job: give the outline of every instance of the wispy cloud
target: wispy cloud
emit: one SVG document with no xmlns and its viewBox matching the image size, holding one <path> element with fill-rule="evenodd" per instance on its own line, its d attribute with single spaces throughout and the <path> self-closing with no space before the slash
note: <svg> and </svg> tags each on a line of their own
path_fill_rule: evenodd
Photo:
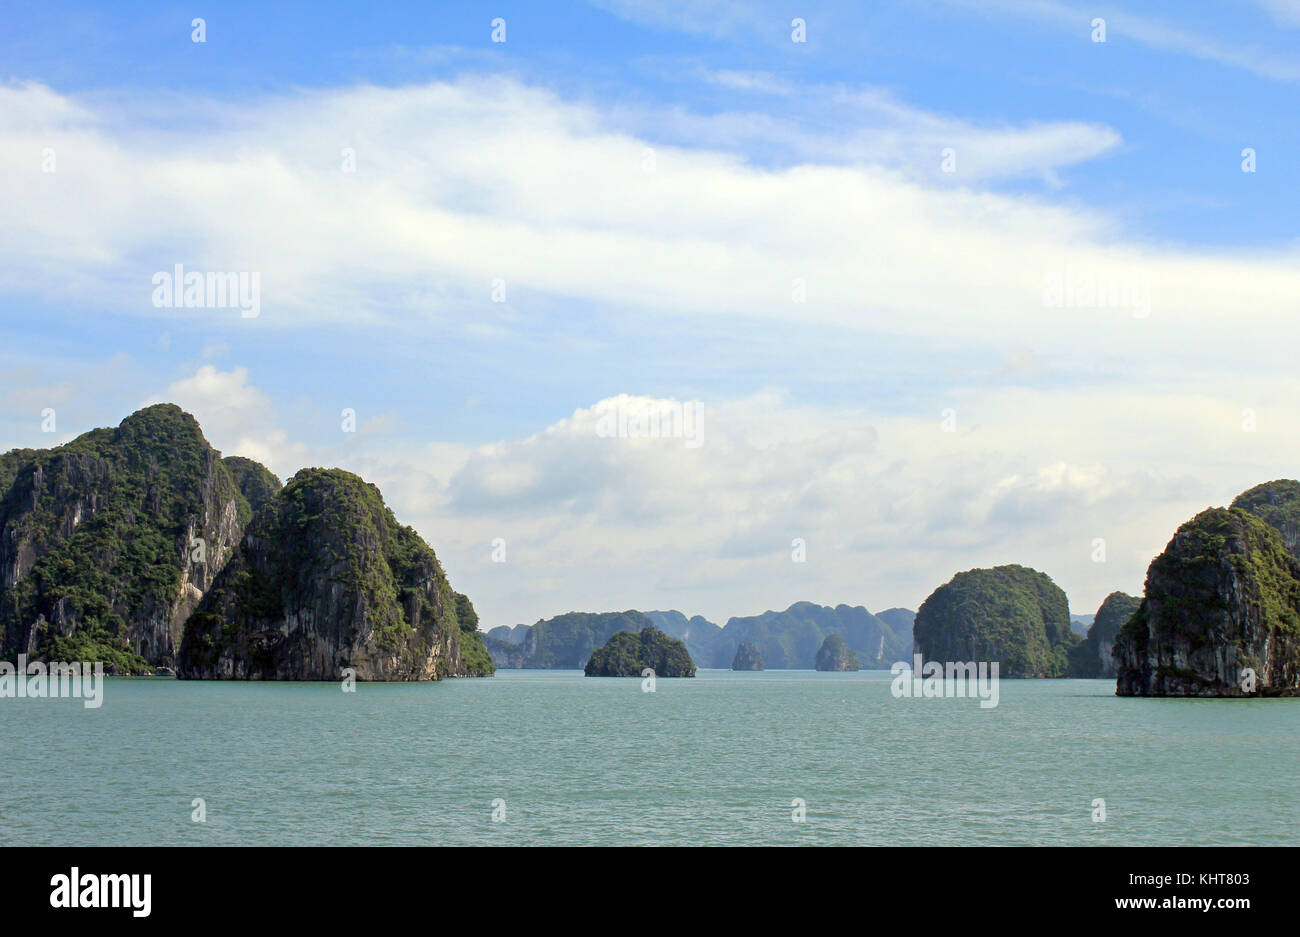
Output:
<svg viewBox="0 0 1300 937">
<path fill-rule="evenodd" d="M 1058 171 L 1116 151 L 1123 143 L 1120 133 L 1105 125 L 1075 121 L 1038 121 L 1012 127 L 1004 123 L 985 125 L 907 105 L 886 89 L 798 83 L 773 72 L 699 69 L 687 74 L 727 90 L 760 97 L 749 112 L 734 106 L 730 115 L 693 115 L 680 110 L 640 116 L 639 129 L 671 130 L 676 138 L 720 148 L 785 153 L 787 161 L 897 168 L 918 179 L 943 180 L 946 151 L 960 161 L 960 177 L 965 183 L 1036 177 L 1059 186 Z M 778 98 L 790 105 L 778 111 L 762 98 Z"/>
<path fill-rule="evenodd" d="M 1053 0 L 942 0 L 982 15 L 1008 15 L 1043 22 L 1078 35 L 1083 42 L 1088 40 L 1093 18 L 1105 18 L 1108 37 L 1128 38 L 1154 49 L 1187 56 L 1246 71 L 1271 80 L 1289 82 L 1300 80 L 1300 57 L 1288 52 L 1280 52 L 1257 45 L 1243 45 L 1207 35 L 1164 20 L 1110 4 L 1087 7 L 1073 6 Z M 1288 0 L 1265 0 L 1265 7 L 1280 21 L 1292 23 L 1296 12 L 1295 3 Z M 1226 9 L 1222 16 L 1236 15 Z"/>
</svg>

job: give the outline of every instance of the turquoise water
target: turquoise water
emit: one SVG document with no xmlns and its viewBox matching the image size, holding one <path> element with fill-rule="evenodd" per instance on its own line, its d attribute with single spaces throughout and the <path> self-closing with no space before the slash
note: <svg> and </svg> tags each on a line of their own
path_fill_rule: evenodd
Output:
<svg viewBox="0 0 1300 937">
<path fill-rule="evenodd" d="M 971 699 L 894 699 L 888 673 L 701 671 L 696 680 L 659 680 L 655 693 L 643 693 L 639 679 L 587 679 L 577 672 L 502 671 L 495 678 L 424 684 L 360 684 L 352 695 L 331 684 L 181 682 L 161 679 L 109 679 L 102 709 L 85 709 L 79 700 L 0 700 L 0 826 L 5 844 L 823 844 L 935 845 L 944 844 L 1180 845 L 1294 844 L 1300 831 L 1300 700 L 1119 700 L 1108 681 L 1002 681 L 1000 706 L 984 711 Z M 1092 821 L 1092 799 L 1106 799 L 1107 821 Z M 193 798 L 206 800 L 206 823 L 191 820 Z M 793 798 L 806 801 L 806 821 L 792 822 Z M 496 798 L 505 800 L 505 822 L 491 819 Z"/>
</svg>

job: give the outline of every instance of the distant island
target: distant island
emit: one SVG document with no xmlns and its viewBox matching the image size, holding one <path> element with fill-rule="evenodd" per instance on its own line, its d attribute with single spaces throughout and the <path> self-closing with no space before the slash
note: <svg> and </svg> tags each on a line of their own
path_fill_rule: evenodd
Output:
<svg viewBox="0 0 1300 937">
<path fill-rule="evenodd" d="M 816 653 L 828 635 L 836 632 L 857 654 L 863 668 L 887 670 L 894 661 L 911 657 L 913 611 L 896 608 L 874 615 L 861 606 L 824 606 L 798 601 L 782 612 L 769 611 L 757 616 L 732 617 L 723 628 L 700 616 L 688 617 L 679 611 L 570 612 L 529 625 L 498 626 L 488 631 L 485 643 L 497 667 L 533 669 L 581 669 L 592 651 L 619 630 L 640 630 L 650 624 L 683 642 L 697 665 L 719 669 L 732 668 L 742 643 L 753 646 L 767 669 L 815 669 Z"/>
<path fill-rule="evenodd" d="M 651 625 L 638 632 L 623 631 L 614 635 L 600 648 L 595 651 L 585 665 L 584 672 L 587 677 L 642 677 L 648 669 L 657 677 L 695 677 L 696 668 L 683 642 L 673 638 Z"/>
<path fill-rule="evenodd" d="M 828 635 L 817 652 L 815 663 L 815 669 L 819 671 L 836 671 L 843 672 L 859 670 L 859 662 L 856 652 L 848 647 L 842 636 L 836 634 Z"/>
<path fill-rule="evenodd" d="M 1107 596 L 1098 610 L 1091 618 L 1091 625 L 1087 630 L 1085 640 L 1070 649 L 1070 676 L 1098 678 L 1117 676 L 1117 666 L 1112 653 L 1113 646 L 1122 628 L 1137 610 L 1141 602 L 1140 598 L 1116 590 Z"/>
<path fill-rule="evenodd" d="M 485 639 L 486 647 L 497 667 L 516 669 L 583 669 L 591 655 L 619 632 L 638 632 L 653 625 L 651 618 L 634 609 L 621 612 L 588 613 L 584 612 L 569 612 L 530 626 L 520 626 L 510 629 L 500 626 L 489 631 Z"/>
<path fill-rule="evenodd" d="M 741 642 L 738 646 L 730 668 L 734 671 L 760 671 L 765 669 L 765 663 L 757 646 L 750 642 Z"/>
</svg>

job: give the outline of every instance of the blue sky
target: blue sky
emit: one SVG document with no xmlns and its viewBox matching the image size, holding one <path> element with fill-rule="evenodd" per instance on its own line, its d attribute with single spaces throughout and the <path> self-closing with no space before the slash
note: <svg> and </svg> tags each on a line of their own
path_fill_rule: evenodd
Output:
<svg viewBox="0 0 1300 937">
<path fill-rule="evenodd" d="M 1071 4 L 1044 0 L 805 4 L 608 0 L 587 4 L 225 4 L 203 11 L 176 5 L 6 4 L 1 42 L 0 192 L 0 446 L 50 445 L 163 398 L 195 411 L 217 447 L 263 459 L 284 477 L 306 464 L 341 464 L 377 482 L 396 511 L 425 535 L 492 626 L 578 609 L 673 607 L 722 619 L 801 601 L 913 607 L 960 568 L 1014 561 L 1045 569 L 1087 613 L 1113 588 L 1139 592 L 1146 564 L 1183 518 L 1256 482 L 1295 474 L 1294 317 L 1300 298 L 1296 259 L 1300 2 Z M 699 401 L 709 416 L 698 452 L 666 440 L 592 438 L 599 405 L 623 395 L 636 402 Z M 180 263 L 192 270 L 260 272 L 263 312 L 153 307 L 151 275 Z M 1042 297 L 1045 278 L 1074 269 L 1151 287 L 1150 308 L 1051 308 Z M 488 558 L 495 537 L 513 545 L 506 564 Z M 341 409 L 357 411 L 360 432 L 340 433 Z M 809 543 L 807 563 L 791 563 L 792 539 Z M 55 437 L 41 431 L 46 406 L 59 414 Z M 193 16 L 205 16 L 206 42 L 191 42 Z M 791 42 L 793 17 L 805 21 L 807 42 Z M 1094 18 L 1106 19 L 1106 43 L 1092 42 Z M 491 42 L 495 17 L 506 20 L 506 42 Z M 1257 172 L 1241 171 L 1245 147 L 1256 151 Z M 339 169 L 344 148 L 355 153 L 356 172 Z"/>
</svg>

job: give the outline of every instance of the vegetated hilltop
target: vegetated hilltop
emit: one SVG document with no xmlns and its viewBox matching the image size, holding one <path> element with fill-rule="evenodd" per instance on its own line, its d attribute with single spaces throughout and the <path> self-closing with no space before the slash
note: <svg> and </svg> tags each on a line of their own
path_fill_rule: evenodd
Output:
<svg viewBox="0 0 1300 937">
<path fill-rule="evenodd" d="M 974 569 L 956 574 L 950 582 L 937 588 L 919 608 L 913 629 L 917 650 L 926 661 L 952 662 L 967 661 L 999 661 L 1001 677 L 1062 677 L 1070 674 L 1069 651 L 1082 639 L 1071 630 L 1066 594 L 1045 574 L 1020 565 L 1005 565 L 986 569 Z"/>
</svg>

